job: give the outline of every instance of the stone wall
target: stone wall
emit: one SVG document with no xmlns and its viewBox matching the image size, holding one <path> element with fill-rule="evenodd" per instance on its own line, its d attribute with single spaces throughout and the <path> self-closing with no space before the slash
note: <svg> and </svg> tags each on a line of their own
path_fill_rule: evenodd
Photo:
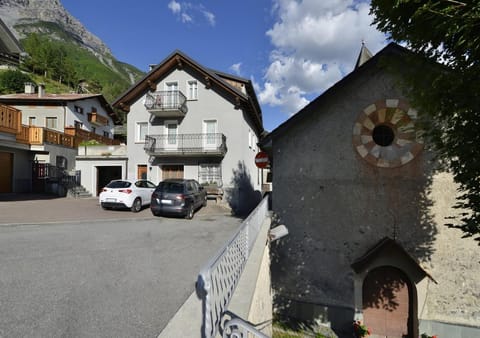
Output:
<svg viewBox="0 0 480 338">
<path fill-rule="evenodd" d="M 425 318 L 480 327 L 479 304 L 480 262 L 475 258 L 478 253 L 478 245 L 470 238 L 461 238 L 461 232 L 445 227 L 446 218 L 454 201 L 455 187 L 443 174 L 437 175 L 430 154 L 425 150 L 408 163 L 397 168 L 379 168 L 364 160 L 356 151 L 352 142 L 352 131 L 356 120 L 364 108 L 379 100 L 392 99 L 405 99 L 395 87 L 395 81 L 376 68 L 338 85 L 320 100 L 312 102 L 302 113 L 305 118 L 299 119 L 280 135 L 273 139 L 273 210 L 290 232 L 288 238 L 272 248 L 272 277 L 276 298 L 276 308 L 294 316 L 302 316 L 298 304 L 318 308 L 308 314 L 321 313 L 320 320 L 335 327 L 340 334 L 348 335 L 348 326 L 361 305 L 355 302 L 354 271 L 350 265 L 384 237 L 394 238 L 434 279 L 417 284 L 419 299 L 417 312 L 420 320 Z"/>
</svg>

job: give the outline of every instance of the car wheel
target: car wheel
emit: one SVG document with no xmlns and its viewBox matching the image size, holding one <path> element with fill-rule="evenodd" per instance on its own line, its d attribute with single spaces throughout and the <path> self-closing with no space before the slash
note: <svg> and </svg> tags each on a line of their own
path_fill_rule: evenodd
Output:
<svg viewBox="0 0 480 338">
<path fill-rule="evenodd" d="M 136 212 L 135 213 L 140 211 L 142 207 L 141 199 L 138 196 L 134 201 L 132 205 L 131 210 L 132 212 Z"/>
<path fill-rule="evenodd" d="M 103 204 L 102 202 L 101 205 L 102 209 L 107 210 L 111 209 L 110 208 L 105 206 L 104 202 Z"/>
<path fill-rule="evenodd" d="M 156 211 L 153 211 L 152 209 L 152 215 L 155 216 L 160 216 L 160 212 Z"/>
<path fill-rule="evenodd" d="M 185 217 L 185 218 L 191 220 L 193 217 L 194 213 L 194 209 L 193 204 L 189 204 L 191 205 L 188 207 L 187 213 Z"/>
</svg>

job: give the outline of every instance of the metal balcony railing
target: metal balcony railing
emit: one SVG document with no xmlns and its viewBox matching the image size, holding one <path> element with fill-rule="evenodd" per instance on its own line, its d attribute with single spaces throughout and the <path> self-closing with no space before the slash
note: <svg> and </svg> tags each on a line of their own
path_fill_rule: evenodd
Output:
<svg viewBox="0 0 480 338">
<path fill-rule="evenodd" d="M 226 139 L 225 135 L 218 133 L 213 134 L 187 134 L 165 135 L 150 135 L 146 136 L 144 149 L 149 155 L 156 156 L 219 156 L 223 157 L 227 153 Z"/>
<path fill-rule="evenodd" d="M 188 112 L 186 101 L 187 103 L 186 97 L 183 93 L 178 90 L 171 91 L 158 91 L 151 93 L 147 93 L 145 100 L 145 106 L 148 111 L 152 114 L 156 116 L 166 117 L 167 116 L 183 116 Z"/>
</svg>

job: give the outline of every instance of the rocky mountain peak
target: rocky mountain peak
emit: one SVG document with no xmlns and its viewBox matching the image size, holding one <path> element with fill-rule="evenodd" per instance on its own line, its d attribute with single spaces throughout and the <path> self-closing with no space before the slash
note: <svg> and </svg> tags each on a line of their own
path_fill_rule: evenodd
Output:
<svg viewBox="0 0 480 338">
<path fill-rule="evenodd" d="M 18 39 L 23 38 L 26 34 L 35 32 L 40 33 L 45 33 L 45 27 L 34 24 L 40 22 L 48 22 L 57 24 L 68 33 L 80 44 L 96 53 L 103 55 L 111 55 L 110 49 L 96 36 L 91 33 L 83 26 L 81 22 L 67 12 L 59 0 L 0 0 L 0 17 L 15 35 Z"/>
</svg>

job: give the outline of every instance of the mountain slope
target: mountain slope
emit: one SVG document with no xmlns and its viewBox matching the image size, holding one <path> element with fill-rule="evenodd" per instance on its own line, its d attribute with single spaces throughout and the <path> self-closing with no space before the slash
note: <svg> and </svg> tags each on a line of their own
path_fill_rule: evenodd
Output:
<svg viewBox="0 0 480 338">
<path fill-rule="evenodd" d="M 20 42 L 33 32 L 63 44 L 68 52 L 68 57 L 72 58 L 78 78 L 87 82 L 99 85 L 103 88 L 102 92 L 108 100 L 112 100 L 144 74 L 135 67 L 119 61 L 115 59 L 110 50 L 103 41 L 88 31 L 78 20 L 68 13 L 59 0 L 0 0 L 0 17 L 11 30 Z"/>
</svg>

